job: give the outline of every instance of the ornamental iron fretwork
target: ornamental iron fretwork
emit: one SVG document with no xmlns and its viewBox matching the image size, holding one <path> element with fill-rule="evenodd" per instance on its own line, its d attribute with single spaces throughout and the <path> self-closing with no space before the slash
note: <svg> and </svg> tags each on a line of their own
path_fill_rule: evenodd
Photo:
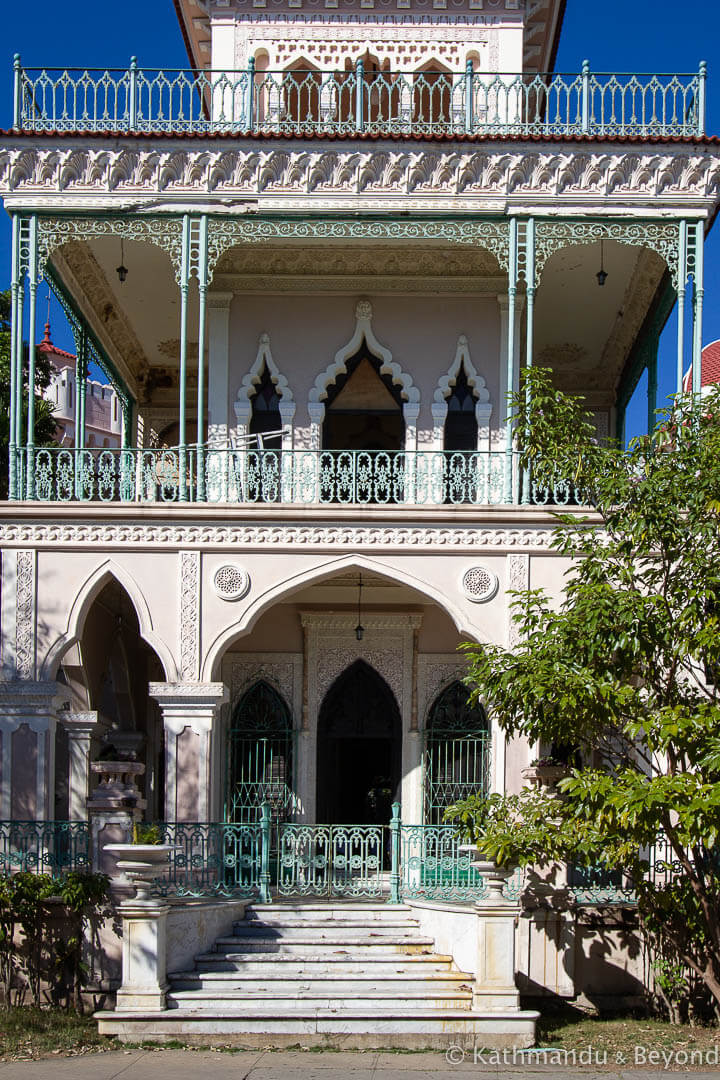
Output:
<svg viewBox="0 0 720 1080">
<path fill-rule="evenodd" d="M 245 692 L 233 711 L 227 744 L 227 779 L 225 816 L 227 821 L 239 823 L 259 821 L 263 803 L 270 805 L 272 821 L 286 821 L 292 816 L 295 801 L 292 786 L 294 741 L 290 710 L 278 692 L 266 680 L 259 680 Z"/>
</svg>

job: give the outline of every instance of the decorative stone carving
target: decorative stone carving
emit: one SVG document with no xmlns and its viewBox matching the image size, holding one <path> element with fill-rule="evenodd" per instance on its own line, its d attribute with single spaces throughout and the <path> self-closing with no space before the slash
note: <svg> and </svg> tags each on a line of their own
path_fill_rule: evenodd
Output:
<svg viewBox="0 0 720 1080">
<path fill-rule="evenodd" d="M 261 151 L 257 148 L 170 143 L 163 154 L 140 144 L 99 148 L 77 136 L 73 150 L 59 149 L 52 137 L 35 136 L 33 149 L 11 137 L 0 151 L 0 194 L 59 192 L 66 198 L 76 191 L 83 196 L 121 192 L 151 199 L 170 189 L 174 195 L 215 193 L 236 196 L 286 193 L 295 195 L 384 193 L 405 196 L 452 196 L 458 209 L 457 196 L 468 198 L 467 208 L 477 208 L 477 201 L 495 197 L 503 208 L 508 198 L 524 203 L 535 198 L 555 203 L 558 197 L 571 196 L 575 205 L 585 196 L 589 208 L 600 196 L 608 205 L 625 203 L 628 197 L 641 193 L 645 202 L 664 203 L 674 210 L 681 199 L 689 212 L 702 201 L 714 200 L 720 181 L 720 159 L 692 147 L 654 144 L 650 153 L 644 148 L 574 147 L 541 151 L 534 142 L 512 148 L 450 144 L 442 155 L 430 148 L 398 150 L 395 142 L 324 148 L 312 152 L 292 146 Z M 39 239 L 41 268 L 57 246 L 68 240 L 110 234 L 155 243 L 167 250 L 179 274 L 181 246 L 181 219 L 173 216 L 167 221 L 151 213 L 148 217 L 84 219 L 41 219 Z M 300 236 L 333 235 L 334 222 L 255 222 L 236 217 L 210 220 L 210 276 L 220 253 L 228 246 L 223 235 L 292 235 L 298 227 Z M 456 231 L 459 223 L 425 221 L 417 234 L 411 223 L 357 223 L 356 238 L 376 228 L 378 240 L 386 230 L 409 239 L 427 239 L 430 230 L 459 242 L 474 242 Z M 473 233 L 476 242 L 486 242 L 507 269 L 507 223 L 477 222 L 470 228 L 491 227 Z M 662 246 L 664 228 L 677 228 L 669 223 L 657 222 L 656 242 Z M 538 247 L 538 274 L 547 255 L 541 242 Z M 550 239 L 554 222 L 545 222 L 550 231 L 538 240 Z"/>
<path fill-rule="evenodd" d="M 286 702 L 291 710 L 294 726 L 298 728 L 302 703 L 302 654 L 286 653 L 266 653 L 227 653 L 222 660 L 222 673 L 223 681 L 229 688 L 230 707 L 231 709 L 248 689 L 259 680 L 264 680 L 274 687 Z"/>
<path fill-rule="evenodd" d="M 507 591 L 520 591 L 529 589 L 529 554 L 510 554 L 507 556 L 506 587 Z M 508 648 L 513 649 L 519 644 L 520 636 L 518 625 L 513 621 L 510 605 L 512 598 L 508 596 L 507 635 Z"/>
<path fill-rule="evenodd" d="M 35 637 L 34 601 L 35 595 L 35 551 L 24 550 L 17 553 L 16 574 L 15 652 L 15 663 L 17 678 L 30 680 L 34 677 L 35 657 L 34 643 Z"/>
<path fill-rule="evenodd" d="M 250 587 L 250 578 L 248 572 L 242 567 L 235 564 L 225 564 L 217 568 L 213 576 L 213 587 L 216 594 L 222 599 L 228 601 L 235 601 L 241 599 L 248 591 Z"/>
<path fill-rule="evenodd" d="M 199 615 L 200 599 L 200 578 L 201 556 L 199 551 L 182 551 L 180 559 L 180 575 L 181 579 L 180 598 L 180 662 L 181 678 L 191 680 L 197 678 L 199 674 L 200 619 Z"/>
<path fill-rule="evenodd" d="M 473 603 L 480 603 L 487 602 L 495 596 L 498 588 L 498 578 L 491 570 L 481 564 L 469 568 L 464 572 L 461 585 L 465 597 Z"/>
<path fill-rule="evenodd" d="M 62 544 L 94 548 L 101 544 L 135 548 L 159 548 L 196 547 L 226 549 L 230 547 L 276 550 L 303 547 L 335 549 L 342 547 L 354 549 L 369 547 L 396 551 L 400 548 L 473 551 L 520 548 L 536 550 L 550 550 L 554 525 L 544 523 L 533 528 L 506 528 L 484 527 L 449 528 L 442 525 L 422 527 L 380 525 L 376 526 L 228 525 L 211 525 L 151 523 L 138 524 L 123 522 L 38 523 L 0 522 L 0 543 L 7 545 L 31 544 L 40 547 Z"/>
<path fill-rule="evenodd" d="M 418 659 L 418 686 L 417 690 L 419 726 L 422 731 L 426 728 L 428 712 L 441 692 L 457 680 L 462 680 L 467 673 L 468 662 L 456 653 L 447 654 L 419 654 Z"/>
</svg>

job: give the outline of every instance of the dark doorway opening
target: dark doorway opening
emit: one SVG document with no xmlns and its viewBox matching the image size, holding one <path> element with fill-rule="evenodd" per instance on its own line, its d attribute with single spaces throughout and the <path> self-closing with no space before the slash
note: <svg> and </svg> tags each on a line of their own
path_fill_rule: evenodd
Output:
<svg viewBox="0 0 720 1080">
<path fill-rule="evenodd" d="M 323 450 L 402 451 L 405 437 L 402 396 L 399 388 L 386 373 L 381 373 L 381 360 L 373 355 L 364 343 L 359 351 L 347 361 L 346 368 L 329 390 L 323 427 Z"/>
<path fill-rule="evenodd" d="M 401 723 L 399 709 L 391 689 L 378 673 L 362 660 L 357 660 L 337 679 L 326 695 L 320 711 L 318 730 L 317 817 L 318 823 L 386 825 L 390 820 L 392 802 L 399 798 L 401 771 Z"/>
</svg>

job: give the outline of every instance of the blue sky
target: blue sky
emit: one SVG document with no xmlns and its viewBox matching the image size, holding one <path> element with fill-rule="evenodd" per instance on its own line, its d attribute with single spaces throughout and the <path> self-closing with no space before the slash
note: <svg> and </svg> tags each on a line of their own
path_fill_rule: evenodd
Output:
<svg viewBox="0 0 720 1080">
<path fill-rule="evenodd" d="M 74 67 L 79 66 L 125 67 L 133 54 L 144 67 L 187 67 L 187 59 L 172 0 L 123 0 L 122 5 L 100 3 L 96 0 L 36 0 L 32 5 L 8 4 L 3 12 L 0 87 L 0 127 L 9 128 L 12 119 L 12 55 L 19 51 L 26 66 Z M 720 5 L 714 0 L 686 0 L 682 5 L 668 0 L 568 0 L 556 67 L 557 71 L 577 71 L 586 57 L 596 71 L 641 72 L 695 71 L 701 58 L 708 62 L 708 132 L 720 133 Z M 720 339 L 720 221 L 706 243 L 704 342 Z M 673 313 L 661 341 L 658 400 L 661 404 L 674 387 L 676 318 Z M 0 286 L 9 282 L 10 261 L 8 217 L 0 215 Z M 627 418 L 630 434 L 643 428 L 646 410 L 641 386 Z M 72 350 L 72 339 L 58 310 L 52 309 L 53 337 L 59 345 Z M 44 298 L 39 309 L 44 319 Z"/>
</svg>

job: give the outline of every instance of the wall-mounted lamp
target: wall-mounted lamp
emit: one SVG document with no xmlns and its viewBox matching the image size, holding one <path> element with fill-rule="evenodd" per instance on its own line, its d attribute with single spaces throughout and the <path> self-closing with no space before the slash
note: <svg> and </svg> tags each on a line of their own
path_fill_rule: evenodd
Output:
<svg viewBox="0 0 720 1080">
<path fill-rule="evenodd" d="M 128 271 L 124 264 L 124 241 L 121 236 L 121 260 L 120 265 L 115 269 L 118 276 L 120 283 L 124 283 L 128 275 Z"/>
<path fill-rule="evenodd" d="M 603 240 L 601 237 L 600 244 L 600 269 L 596 275 L 598 286 L 604 286 L 608 276 L 607 272 L 604 269 L 604 261 Z"/>
</svg>

